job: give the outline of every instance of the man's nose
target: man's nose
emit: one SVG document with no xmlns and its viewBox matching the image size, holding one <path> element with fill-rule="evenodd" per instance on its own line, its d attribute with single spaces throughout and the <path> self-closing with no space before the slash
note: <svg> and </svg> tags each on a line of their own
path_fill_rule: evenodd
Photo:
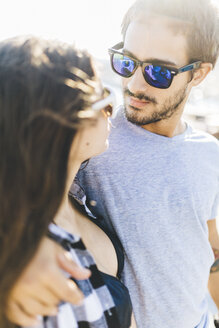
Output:
<svg viewBox="0 0 219 328">
<path fill-rule="evenodd" d="M 134 74 L 129 79 L 127 86 L 131 93 L 132 92 L 133 94 L 140 93 L 144 93 L 148 90 L 149 86 L 145 80 L 142 73 L 142 68 L 140 67 L 138 67 Z"/>
</svg>

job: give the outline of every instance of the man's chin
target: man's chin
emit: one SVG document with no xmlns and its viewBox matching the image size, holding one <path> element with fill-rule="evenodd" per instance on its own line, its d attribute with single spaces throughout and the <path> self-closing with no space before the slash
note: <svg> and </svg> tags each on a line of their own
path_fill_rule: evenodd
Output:
<svg viewBox="0 0 219 328">
<path fill-rule="evenodd" d="M 146 117 L 140 112 L 142 112 L 140 109 L 129 106 L 126 106 L 125 109 L 125 115 L 127 119 L 129 122 L 134 124 L 138 126 L 142 126 L 158 122 L 159 120 L 160 122 L 160 118 Z"/>
<path fill-rule="evenodd" d="M 125 115 L 128 121 L 136 125 L 142 126 L 140 125 L 142 125 L 142 121 L 145 121 L 145 118 L 143 118 L 141 112 L 140 114 L 141 110 L 140 109 L 129 106 L 126 106 L 125 109 Z"/>
</svg>

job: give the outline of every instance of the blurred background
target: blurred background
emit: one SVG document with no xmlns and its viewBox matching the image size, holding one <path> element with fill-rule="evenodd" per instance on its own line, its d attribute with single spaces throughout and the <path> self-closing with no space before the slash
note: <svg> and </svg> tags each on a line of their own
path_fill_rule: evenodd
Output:
<svg viewBox="0 0 219 328">
<path fill-rule="evenodd" d="M 122 100 L 122 95 L 120 91 L 120 78 L 113 73 L 110 67 L 107 49 L 121 40 L 120 26 L 124 14 L 129 7 L 133 2 L 133 0 L 58 0 L 39 0 L 35 1 L 29 0 L 8 0 L 1 3 L 0 22 L 0 40 L 18 35 L 31 34 L 44 37 L 45 38 L 62 40 L 68 43 L 72 43 L 81 48 L 86 49 L 95 57 L 99 71 L 104 82 L 109 84 L 115 88 L 117 99 L 117 104 L 121 104 Z M 195 127 L 205 130 L 215 135 L 219 138 L 219 64 L 218 62 L 215 69 L 210 75 L 205 82 L 195 89 L 191 95 L 190 99 L 185 111 L 186 120 Z M 219 0 L 211 0 L 214 2 L 219 6 Z"/>
</svg>

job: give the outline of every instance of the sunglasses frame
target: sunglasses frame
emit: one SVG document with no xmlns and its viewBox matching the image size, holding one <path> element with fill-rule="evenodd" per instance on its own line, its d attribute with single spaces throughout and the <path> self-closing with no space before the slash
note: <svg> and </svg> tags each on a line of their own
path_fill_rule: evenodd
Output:
<svg viewBox="0 0 219 328">
<path fill-rule="evenodd" d="M 200 66 L 202 62 L 200 61 L 196 61 L 189 64 L 181 67 L 179 68 L 172 67 L 165 65 L 159 65 L 157 62 L 156 64 L 138 60 L 137 59 L 125 54 L 119 50 L 123 48 L 124 44 L 122 41 L 111 48 L 107 49 L 110 56 L 111 66 L 114 72 L 121 76 L 125 78 L 129 78 L 130 77 L 134 74 L 138 67 L 142 67 L 142 73 L 145 80 L 150 86 L 161 89 L 166 89 L 170 87 L 172 83 L 174 76 L 175 76 L 181 73 L 194 70 L 200 67 Z M 148 66 L 149 65 L 154 65 L 159 66 L 163 68 L 165 68 L 169 70 L 171 74 L 171 79 L 169 84 L 166 88 L 166 86 L 162 87 L 153 85 L 147 80 L 147 76 L 144 71 L 146 66 Z M 133 71 L 127 76 L 125 76 L 116 71 L 113 64 L 113 58 L 114 54 L 119 54 L 127 57 L 134 61 L 136 65 Z"/>
<path fill-rule="evenodd" d="M 102 98 L 94 103 L 91 107 L 93 111 L 97 112 L 101 110 L 102 110 L 106 113 L 107 117 L 109 117 L 113 116 L 113 109 L 115 106 L 115 94 L 111 87 L 104 85 L 103 92 L 103 98 Z"/>
</svg>

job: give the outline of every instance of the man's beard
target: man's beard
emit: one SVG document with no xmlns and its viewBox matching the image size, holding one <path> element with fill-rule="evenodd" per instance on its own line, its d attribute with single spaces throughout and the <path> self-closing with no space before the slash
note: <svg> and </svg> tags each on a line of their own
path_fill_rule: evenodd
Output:
<svg viewBox="0 0 219 328">
<path fill-rule="evenodd" d="M 182 104 L 186 97 L 186 95 L 187 85 L 183 88 L 182 88 L 178 91 L 171 97 L 169 97 L 161 107 L 159 111 L 157 111 L 153 112 L 150 116 L 148 115 L 147 117 L 147 109 L 140 109 L 129 105 L 132 109 L 132 113 L 129 113 L 127 109 L 125 107 L 125 113 L 127 120 L 134 124 L 141 126 L 150 124 L 158 122 L 162 120 L 166 120 L 170 118 L 180 109 L 180 105 Z M 150 101 L 152 105 L 153 104 L 156 105 L 158 104 L 155 98 L 151 98 L 143 94 L 140 94 L 136 95 L 132 93 L 126 88 L 123 92 L 124 92 L 124 96 L 131 96 L 136 98 L 140 100 Z M 141 116 L 142 110 L 146 114 Z"/>
</svg>

